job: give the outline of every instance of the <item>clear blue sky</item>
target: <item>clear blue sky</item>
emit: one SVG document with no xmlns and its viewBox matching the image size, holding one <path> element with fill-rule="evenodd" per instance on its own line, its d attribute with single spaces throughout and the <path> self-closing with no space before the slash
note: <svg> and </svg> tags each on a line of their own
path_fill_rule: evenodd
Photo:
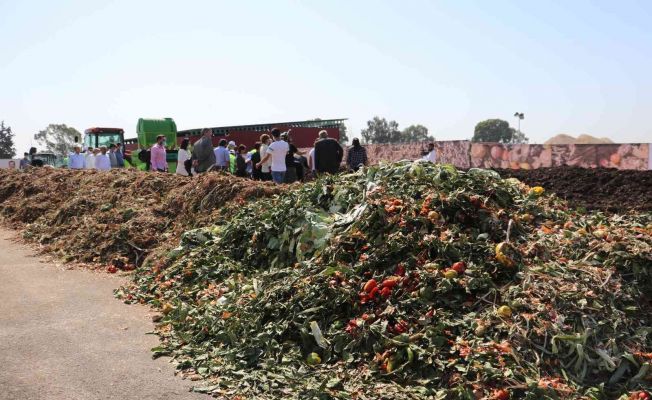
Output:
<svg viewBox="0 0 652 400">
<path fill-rule="evenodd" d="M 501 117 L 514 125 L 514 111 L 525 112 L 522 130 L 536 143 L 558 133 L 605 135 L 619 142 L 652 142 L 652 1 L 644 1 L 320 1 L 12 1 L 0 0 L 0 115 L 17 132 L 17 151 L 24 151 L 34 133 L 51 123 L 65 123 L 81 130 L 91 126 L 118 126 L 133 136 L 138 117 L 174 117 L 179 129 L 288 120 L 349 117 L 349 128 L 356 136 L 374 114 L 398 121 L 401 127 L 420 122 L 439 139 L 469 139 L 478 120 Z"/>
</svg>

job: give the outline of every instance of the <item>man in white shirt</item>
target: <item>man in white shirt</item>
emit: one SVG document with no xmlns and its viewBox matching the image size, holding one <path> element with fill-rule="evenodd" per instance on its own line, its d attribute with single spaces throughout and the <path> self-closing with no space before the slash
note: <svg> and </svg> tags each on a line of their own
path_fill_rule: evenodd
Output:
<svg viewBox="0 0 652 400">
<path fill-rule="evenodd" d="M 271 158 L 271 172 L 273 181 L 278 184 L 284 183 L 285 175 L 287 170 L 285 160 L 286 155 L 289 151 L 289 144 L 280 138 L 281 134 L 280 129 L 274 128 L 272 134 L 274 142 L 270 144 L 265 155 L 257 165 L 258 169 L 267 161 Z"/>
<path fill-rule="evenodd" d="M 217 170 L 229 171 L 230 163 L 230 154 L 227 148 L 227 141 L 224 139 L 222 139 L 214 150 L 215 158 L 215 166 Z"/>
<path fill-rule="evenodd" d="M 307 162 L 310 169 L 310 172 L 314 174 L 316 169 L 315 150 L 314 145 L 313 148 L 309 151 L 308 158 Z M 315 144 L 316 144 L 319 139 L 318 138 L 315 142 Z"/>
<path fill-rule="evenodd" d="M 428 153 L 427 155 L 423 157 L 423 159 L 432 163 L 436 163 L 437 159 L 437 152 L 435 148 L 435 144 L 433 143 L 429 143 L 428 146 Z"/>
<path fill-rule="evenodd" d="M 81 147 L 78 143 L 74 147 L 74 152 L 69 154 L 68 161 L 68 167 L 71 169 L 85 169 L 85 155 L 81 153 Z"/>
<path fill-rule="evenodd" d="M 266 156 L 268 147 L 271 143 L 271 140 L 268 134 L 264 134 L 260 136 L 261 145 L 260 150 L 260 154 L 261 160 Z M 271 180 L 271 160 L 266 161 L 268 162 L 262 164 L 260 168 L 261 172 L 261 179 L 265 181 Z"/>
<path fill-rule="evenodd" d="M 95 168 L 95 164 L 94 162 L 95 158 L 94 154 L 94 150 L 92 147 L 88 147 L 85 154 L 85 161 L 86 165 L 85 168 L 88 169 L 93 169 Z"/>
<path fill-rule="evenodd" d="M 96 156 L 95 159 L 95 169 L 103 171 L 110 170 L 111 168 L 111 162 L 108 154 L 107 153 L 107 148 L 106 146 L 102 146 L 101 145 L 100 150 L 101 153 Z"/>
</svg>

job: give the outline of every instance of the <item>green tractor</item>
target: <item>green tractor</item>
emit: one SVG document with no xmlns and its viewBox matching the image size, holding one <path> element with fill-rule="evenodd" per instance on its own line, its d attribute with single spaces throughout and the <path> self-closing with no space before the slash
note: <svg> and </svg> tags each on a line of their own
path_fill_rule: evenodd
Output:
<svg viewBox="0 0 652 400">
<path fill-rule="evenodd" d="M 125 142 L 126 153 L 130 155 L 131 163 L 140 169 L 145 170 L 147 157 L 143 157 L 141 151 L 150 149 L 156 142 L 156 138 L 160 135 L 165 136 L 167 145 L 166 148 L 167 154 L 168 170 L 173 173 L 176 169 L 176 165 L 178 158 L 177 135 L 177 129 L 175 121 L 171 118 L 157 119 L 149 119 L 139 118 L 137 126 L 137 139 L 127 139 Z"/>
</svg>

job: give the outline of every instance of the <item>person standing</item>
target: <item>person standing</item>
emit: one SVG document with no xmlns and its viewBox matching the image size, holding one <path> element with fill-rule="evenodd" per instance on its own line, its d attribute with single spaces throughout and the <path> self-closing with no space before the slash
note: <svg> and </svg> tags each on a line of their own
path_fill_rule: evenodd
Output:
<svg viewBox="0 0 652 400">
<path fill-rule="evenodd" d="M 318 141 L 315 145 L 315 168 L 318 173 L 329 173 L 334 174 L 338 172 L 343 156 L 343 150 L 340 144 L 334 138 L 329 138 L 326 131 L 322 130 L 319 134 L 320 139 Z"/>
<path fill-rule="evenodd" d="M 230 153 L 227 147 L 227 141 L 224 139 L 222 139 L 214 150 L 215 160 L 215 166 L 217 170 L 227 171 L 228 173 L 230 166 Z"/>
<path fill-rule="evenodd" d="M 281 139 L 288 143 L 288 151 L 285 157 L 286 171 L 284 178 L 284 183 L 291 183 L 295 182 L 298 178 L 298 171 L 297 160 L 295 159 L 295 155 L 299 150 L 293 145 L 290 137 L 288 133 L 285 132 L 281 134 Z"/>
<path fill-rule="evenodd" d="M 428 144 L 428 153 L 427 155 L 423 157 L 423 159 L 432 163 L 436 163 L 437 159 L 437 152 L 434 141 Z"/>
<path fill-rule="evenodd" d="M 354 138 L 352 142 L 352 146 L 348 149 L 347 160 L 347 164 L 350 170 L 356 171 L 362 166 L 368 166 L 368 160 L 366 150 L 360 143 L 359 138 Z"/>
<path fill-rule="evenodd" d="M 319 138 L 314 142 L 313 147 L 309 152 L 308 157 L 308 164 L 310 172 L 314 175 L 316 166 L 315 159 L 315 150 L 314 145 L 318 142 Z"/>
<path fill-rule="evenodd" d="M 229 170 L 233 175 L 234 173 L 235 175 L 236 167 L 237 145 L 236 145 L 235 141 L 230 141 L 227 147 L 229 151 Z"/>
<path fill-rule="evenodd" d="M 149 171 L 151 168 L 151 154 L 150 150 L 145 147 L 141 145 L 140 144 L 140 149 L 138 153 L 138 158 L 141 162 L 145 164 L 145 171 Z"/>
<path fill-rule="evenodd" d="M 85 159 L 85 155 L 81 153 L 81 146 L 75 143 L 73 152 L 69 154 L 68 159 L 68 168 L 73 169 L 84 169 L 86 166 Z"/>
<path fill-rule="evenodd" d="M 260 154 L 261 160 L 266 157 L 268 147 L 271 143 L 270 135 L 266 134 L 262 134 L 260 138 L 261 143 Z M 272 180 L 271 175 L 271 159 L 266 162 L 262 164 L 260 168 L 261 172 L 261 180 L 268 181 Z"/>
<path fill-rule="evenodd" d="M 86 150 L 85 155 L 85 159 L 86 169 L 94 169 L 95 167 L 94 160 L 95 162 L 95 156 L 93 147 L 88 147 Z"/>
<path fill-rule="evenodd" d="M 246 146 L 240 145 L 238 148 L 238 153 L 236 156 L 236 171 L 235 175 L 239 177 L 243 177 L 244 178 L 248 176 L 246 171 L 247 167 L 247 162 L 246 158 L 247 154 Z"/>
<path fill-rule="evenodd" d="M 257 141 L 254 145 L 254 150 L 251 154 L 250 159 L 250 164 L 252 167 L 252 178 L 255 180 L 262 180 L 262 173 L 261 169 L 255 166 L 261 161 L 261 152 L 260 154 L 261 143 Z"/>
<path fill-rule="evenodd" d="M 156 144 L 151 147 L 151 166 L 152 170 L 160 172 L 167 172 L 167 166 L 165 142 L 165 135 L 158 135 L 156 140 Z"/>
<path fill-rule="evenodd" d="M 202 173 L 206 172 L 216 164 L 216 160 L 215 153 L 213 149 L 212 138 L 212 130 L 208 128 L 204 128 L 202 131 L 202 136 L 198 141 L 194 143 L 191 156 L 192 164 L 196 173 Z"/>
<path fill-rule="evenodd" d="M 109 146 L 108 156 L 109 156 L 111 168 L 116 168 L 118 167 L 117 158 L 115 152 L 116 148 L 115 144 L 111 143 Z"/>
<path fill-rule="evenodd" d="M 117 143 L 116 146 L 115 150 L 115 154 L 117 166 L 117 168 L 123 168 L 125 165 L 124 159 L 124 155 L 121 143 Z"/>
<path fill-rule="evenodd" d="M 191 155 L 188 150 L 189 140 L 190 139 L 184 138 L 181 143 L 178 153 L 178 157 L 176 169 L 176 174 L 187 176 L 192 176 L 191 165 Z"/>
<path fill-rule="evenodd" d="M 103 145 L 99 150 L 100 153 L 95 156 L 95 160 L 94 164 L 96 169 L 102 171 L 106 171 L 111 169 L 111 162 L 108 154 L 107 153 L 107 147 Z"/>
<path fill-rule="evenodd" d="M 19 167 L 20 170 L 26 169 L 29 165 L 30 167 L 29 154 L 26 152 L 25 151 L 23 159 L 20 160 Z"/>
<path fill-rule="evenodd" d="M 269 146 L 265 155 L 257 165 L 258 168 L 271 159 L 271 171 L 272 179 L 276 184 L 280 184 L 284 182 L 286 167 L 285 157 L 289 151 L 289 144 L 280 138 L 281 133 L 279 129 L 275 128 L 272 131 L 272 136 L 274 140 Z"/>
</svg>

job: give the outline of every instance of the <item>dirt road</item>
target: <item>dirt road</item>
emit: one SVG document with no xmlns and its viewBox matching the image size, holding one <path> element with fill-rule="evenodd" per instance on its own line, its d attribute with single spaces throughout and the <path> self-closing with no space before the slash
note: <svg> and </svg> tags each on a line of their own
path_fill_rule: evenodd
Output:
<svg viewBox="0 0 652 400">
<path fill-rule="evenodd" d="M 67 270 L 52 263 L 43 262 L 25 247 L 11 242 L 12 232 L 0 229 L 0 399 L 75 399 L 209 399 L 209 397 L 188 392 L 191 382 L 173 376 L 174 367 L 164 359 L 152 360 L 149 349 L 158 343 L 157 337 L 145 334 L 153 329 L 148 309 L 141 306 L 128 306 L 113 298 L 112 291 L 121 284 L 121 278 L 82 270 Z"/>
</svg>

